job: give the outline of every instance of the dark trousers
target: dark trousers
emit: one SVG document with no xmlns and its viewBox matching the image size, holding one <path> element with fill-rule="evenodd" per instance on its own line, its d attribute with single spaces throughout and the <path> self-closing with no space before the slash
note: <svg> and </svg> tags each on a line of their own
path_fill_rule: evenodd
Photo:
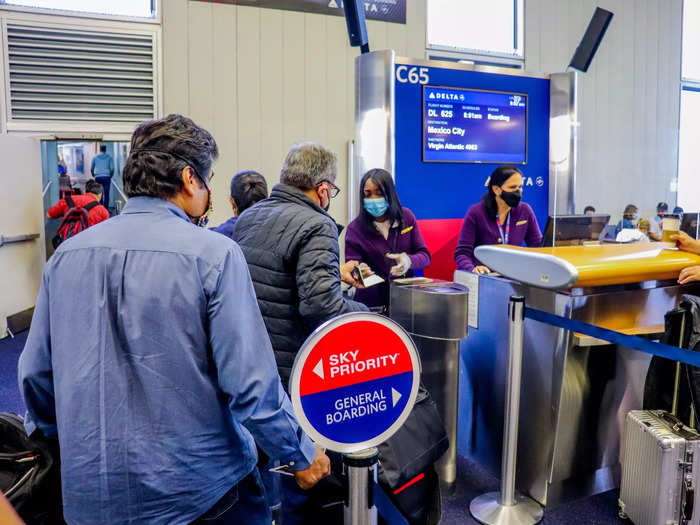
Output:
<svg viewBox="0 0 700 525">
<path fill-rule="evenodd" d="M 240 524 L 261 525 L 269 525 L 272 521 L 270 512 L 266 499 L 265 490 L 258 469 L 256 468 L 223 496 L 215 505 L 200 518 L 194 521 L 192 525 L 236 525 Z"/>
<path fill-rule="evenodd" d="M 103 193 L 102 197 L 101 202 L 105 208 L 109 208 L 110 198 L 110 194 L 111 178 L 108 176 L 98 176 L 94 178 L 98 182 L 103 186 Z"/>
</svg>

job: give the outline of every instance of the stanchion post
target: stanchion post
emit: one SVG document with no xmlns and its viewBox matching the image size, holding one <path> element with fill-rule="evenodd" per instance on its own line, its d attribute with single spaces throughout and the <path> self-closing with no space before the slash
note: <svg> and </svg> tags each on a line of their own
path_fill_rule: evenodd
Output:
<svg viewBox="0 0 700 525">
<path fill-rule="evenodd" d="M 509 345 L 504 414 L 504 432 L 502 456 L 500 492 L 485 494 L 474 499 L 470 505 L 470 511 L 473 517 L 481 523 L 488 525 L 534 525 L 543 518 L 543 510 L 537 502 L 515 492 L 515 480 L 517 451 L 520 398 L 525 304 L 524 296 L 511 296 L 508 308 L 509 334 Z"/>
<path fill-rule="evenodd" d="M 343 460 L 346 470 L 348 485 L 347 501 L 344 510 L 344 525 L 377 525 L 377 511 L 374 501 L 373 493 L 377 475 L 378 451 L 375 447 L 358 452 L 344 455 Z"/>
</svg>

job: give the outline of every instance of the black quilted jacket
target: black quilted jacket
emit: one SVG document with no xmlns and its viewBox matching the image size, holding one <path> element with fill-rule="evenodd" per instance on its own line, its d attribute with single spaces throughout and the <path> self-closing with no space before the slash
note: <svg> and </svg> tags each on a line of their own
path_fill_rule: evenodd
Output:
<svg viewBox="0 0 700 525">
<path fill-rule="evenodd" d="M 244 212 L 236 222 L 233 238 L 240 246 L 248 264 L 260 308 L 275 352 L 279 372 L 286 389 L 296 353 L 309 334 L 322 323 L 340 314 L 367 309 L 364 305 L 344 298 L 340 286 L 338 235 L 336 224 L 324 210 L 298 189 L 284 184 L 278 184 L 272 190 L 270 197 L 258 203 Z"/>
</svg>

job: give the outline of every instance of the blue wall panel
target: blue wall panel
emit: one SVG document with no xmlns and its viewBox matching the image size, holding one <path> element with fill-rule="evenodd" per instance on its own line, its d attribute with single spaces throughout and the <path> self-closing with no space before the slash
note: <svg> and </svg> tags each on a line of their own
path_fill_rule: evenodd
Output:
<svg viewBox="0 0 700 525">
<path fill-rule="evenodd" d="M 404 206 L 411 208 L 419 219 L 452 219 L 463 218 L 468 208 L 479 200 L 486 190 L 485 181 L 498 164 L 442 163 L 422 162 L 422 97 L 423 87 L 420 83 L 398 82 L 394 74 L 395 90 L 395 177 L 399 194 Z M 528 94 L 528 155 L 527 164 L 519 166 L 525 176 L 524 200 L 534 208 L 541 229 L 545 223 L 548 211 L 548 189 L 549 79 L 504 75 L 474 71 L 429 67 L 428 72 L 430 86 L 447 86 L 524 93 Z M 402 78 L 406 78 L 406 72 L 402 71 Z"/>
</svg>

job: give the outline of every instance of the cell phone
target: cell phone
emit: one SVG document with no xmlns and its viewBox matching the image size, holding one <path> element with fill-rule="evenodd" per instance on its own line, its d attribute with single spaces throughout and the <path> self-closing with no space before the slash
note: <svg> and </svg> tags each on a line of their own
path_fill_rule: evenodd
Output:
<svg viewBox="0 0 700 525">
<path fill-rule="evenodd" d="M 377 284 L 384 282 L 384 279 L 379 276 L 375 274 L 370 275 L 364 278 L 358 266 L 356 266 L 351 273 L 354 279 L 361 283 L 366 289 Z"/>
</svg>

